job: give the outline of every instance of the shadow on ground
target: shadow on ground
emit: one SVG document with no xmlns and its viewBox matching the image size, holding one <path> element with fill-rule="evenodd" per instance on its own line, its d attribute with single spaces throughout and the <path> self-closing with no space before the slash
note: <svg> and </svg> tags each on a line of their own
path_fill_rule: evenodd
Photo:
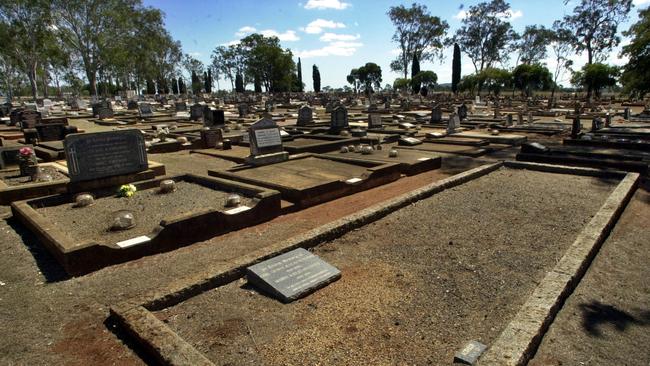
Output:
<svg viewBox="0 0 650 366">
<path fill-rule="evenodd" d="M 608 324 L 615 327 L 616 331 L 623 332 L 631 325 L 638 325 L 645 326 L 650 324 L 650 310 L 641 311 L 639 315 L 635 316 L 625 311 L 619 309 L 611 305 L 604 304 L 598 301 L 591 301 L 593 302 L 580 304 L 579 307 L 582 313 L 582 324 L 584 329 L 591 335 L 597 337 L 602 337 L 601 327 Z"/>
<path fill-rule="evenodd" d="M 5 219 L 8 226 L 12 228 L 22 241 L 34 258 L 39 269 L 45 278 L 46 282 L 52 283 L 66 280 L 71 278 L 62 267 L 40 242 L 36 236 L 13 217 Z"/>
</svg>

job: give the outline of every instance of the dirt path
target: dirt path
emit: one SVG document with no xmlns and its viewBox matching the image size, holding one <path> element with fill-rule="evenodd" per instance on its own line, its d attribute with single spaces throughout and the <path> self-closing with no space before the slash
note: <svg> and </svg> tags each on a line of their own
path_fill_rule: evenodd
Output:
<svg viewBox="0 0 650 366">
<path fill-rule="evenodd" d="M 640 188 L 635 195 L 584 277 L 574 292 L 568 299 L 544 338 L 531 365 L 650 365 L 650 195 L 649 191 L 650 185 L 646 182 L 645 186 Z"/>
</svg>

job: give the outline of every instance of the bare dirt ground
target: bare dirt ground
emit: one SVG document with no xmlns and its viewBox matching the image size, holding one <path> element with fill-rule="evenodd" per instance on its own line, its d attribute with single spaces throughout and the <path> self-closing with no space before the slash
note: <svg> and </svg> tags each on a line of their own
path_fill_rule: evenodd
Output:
<svg viewBox="0 0 650 366">
<path fill-rule="evenodd" d="M 115 328 L 110 324 L 105 324 L 109 306 L 155 289 L 201 270 L 221 265 L 253 250 L 284 240 L 396 196 L 482 164 L 469 158 L 449 159 L 441 169 L 402 179 L 392 183 L 280 217 L 266 223 L 218 237 L 170 252 L 144 258 L 103 269 L 79 278 L 69 278 L 54 259 L 24 227 L 11 217 L 8 206 L 1 207 L 0 238 L 0 329 L 11 330 L 6 336 L 0 338 L 0 364 L 17 365 L 141 365 L 144 360 L 122 342 L 129 340 L 113 332 Z M 150 159 L 166 163 L 169 175 L 190 171 L 205 174 L 208 168 L 232 166 L 231 162 L 184 152 L 150 155 Z"/>
<path fill-rule="evenodd" d="M 342 271 L 342 279 L 312 295 L 288 305 L 257 293 L 242 279 L 156 313 L 183 337 L 217 364 L 286 365 L 313 364 L 371 364 L 438 365 L 451 363 L 453 353 L 473 338 L 488 344 L 500 333 L 550 267 L 554 265 L 607 198 L 616 183 L 595 178 L 503 169 L 428 198 L 314 249 L 315 253 Z"/>
<path fill-rule="evenodd" d="M 647 181 L 637 192 L 586 274 L 574 292 L 566 302 L 550 328 L 530 365 L 538 366 L 581 365 L 650 365 L 650 266 L 650 185 Z"/>
</svg>

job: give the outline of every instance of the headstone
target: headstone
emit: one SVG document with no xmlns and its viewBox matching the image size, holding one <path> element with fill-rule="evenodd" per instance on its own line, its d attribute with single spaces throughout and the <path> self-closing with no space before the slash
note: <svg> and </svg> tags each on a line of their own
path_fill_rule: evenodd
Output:
<svg viewBox="0 0 650 366">
<path fill-rule="evenodd" d="M 247 280 L 254 286 L 286 303 L 292 302 L 313 292 L 339 279 L 342 275 L 339 270 L 303 248 L 299 248 L 246 268 Z"/>
<path fill-rule="evenodd" d="M 517 118 L 517 125 L 523 125 L 523 113 L 519 112 L 518 111 Z"/>
<path fill-rule="evenodd" d="M 369 113 L 368 117 L 368 128 L 380 128 L 382 127 L 382 123 L 381 114 L 377 113 Z"/>
<path fill-rule="evenodd" d="M 200 132 L 202 144 L 204 148 L 214 148 L 223 141 L 223 129 L 202 129 Z"/>
<path fill-rule="evenodd" d="M 250 141 L 250 152 L 252 156 L 256 156 L 282 152 L 283 150 L 280 130 L 276 123 L 271 119 L 267 117 L 260 120 L 250 126 L 248 133 Z"/>
<path fill-rule="evenodd" d="M 592 125 L 591 129 L 592 131 L 596 131 L 602 128 L 603 123 L 601 118 L 600 117 L 596 117 L 592 119 Z"/>
<path fill-rule="evenodd" d="M 447 134 L 451 134 L 455 133 L 457 129 L 461 127 L 460 119 L 458 115 L 454 113 L 452 113 L 449 118 L 447 126 Z"/>
<path fill-rule="evenodd" d="M 442 122 L 442 110 L 440 106 L 438 105 L 437 105 L 432 109 L 431 114 L 430 124 L 438 123 Z"/>
<path fill-rule="evenodd" d="M 129 100 L 127 104 L 127 110 L 137 110 L 139 105 L 138 106 L 138 102 L 135 100 Z"/>
<path fill-rule="evenodd" d="M 624 110 L 623 118 L 626 120 L 629 120 L 630 118 L 630 108 L 626 107 Z"/>
<path fill-rule="evenodd" d="M 241 103 L 238 105 L 238 109 L 239 117 L 241 118 L 245 117 L 250 113 L 250 109 L 247 103 Z"/>
<path fill-rule="evenodd" d="M 193 104 L 190 109 L 190 120 L 195 121 L 197 121 L 203 118 L 203 105 L 199 104 Z"/>
<path fill-rule="evenodd" d="M 608 128 L 611 126 L 611 122 L 612 118 L 610 113 L 607 113 L 606 116 L 605 123 L 605 127 Z"/>
<path fill-rule="evenodd" d="M 205 105 L 203 108 L 203 125 L 206 127 L 210 127 L 221 126 L 225 125 L 225 115 L 223 110 L 217 110 Z"/>
<path fill-rule="evenodd" d="M 313 112 L 312 108 L 307 105 L 304 105 L 299 108 L 298 113 L 297 125 L 300 126 L 305 126 L 311 124 L 313 121 Z"/>
<path fill-rule="evenodd" d="M 462 104 L 457 109 L 457 115 L 459 119 L 461 121 L 466 119 L 468 114 L 467 113 L 468 110 L 466 105 L 464 103 Z"/>
<path fill-rule="evenodd" d="M 148 163 L 143 132 L 133 129 L 115 131 L 78 134 L 72 134 L 65 137 L 64 145 L 69 176 L 71 181 L 84 181 L 113 176 L 135 173 L 148 169 Z"/>
<path fill-rule="evenodd" d="M 573 120 L 572 124 L 571 137 L 574 139 L 578 137 L 581 131 L 581 127 L 580 116 L 578 115 L 576 115 Z"/>
<path fill-rule="evenodd" d="M 528 118 L 527 123 L 529 124 L 533 124 L 534 122 L 533 114 L 532 112 L 528 112 Z"/>
<path fill-rule="evenodd" d="M 346 106 L 336 106 L 331 113 L 330 128 L 333 131 L 339 131 L 349 126 L 348 119 L 348 112 Z"/>
<path fill-rule="evenodd" d="M 180 102 L 175 102 L 175 112 L 183 112 L 187 111 L 187 106 L 186 102 L 182 101 Z"/>
<path fill-rule="evenodd" d="M 97 116 L 99 120 L 105 119 L 109 119 L 114 117 L 114 112 L 112 108 L 103 107 L 99 107 Z"/>
<path fill-rule="evenodd" d="M 513 119 L 512 114 L 507 114 L 506 119 L 506 126 L 508 126 L 508 127 L 513 125 Z"/>
<path fill-rule="evenodd" d="M 139 117 L 144 118 L 153 117 L 153 111 L 150 104 L 146 103 L 141 103 L 138 106 Z"/>
</svg>

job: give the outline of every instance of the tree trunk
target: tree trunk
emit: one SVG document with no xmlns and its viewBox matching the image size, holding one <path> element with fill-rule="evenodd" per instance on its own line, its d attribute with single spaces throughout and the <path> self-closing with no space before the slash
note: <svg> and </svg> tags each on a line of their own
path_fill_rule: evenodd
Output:
<svg viewBox="0 0 650 366">
<path fill-rule="evenodd" d="M 36 72 L 36 65 L 32 63 L 28 76 L 31 88 L 32 96 L 35 103 L 36 101 L 37 97 L 37 93 Z"/>
</svg>

